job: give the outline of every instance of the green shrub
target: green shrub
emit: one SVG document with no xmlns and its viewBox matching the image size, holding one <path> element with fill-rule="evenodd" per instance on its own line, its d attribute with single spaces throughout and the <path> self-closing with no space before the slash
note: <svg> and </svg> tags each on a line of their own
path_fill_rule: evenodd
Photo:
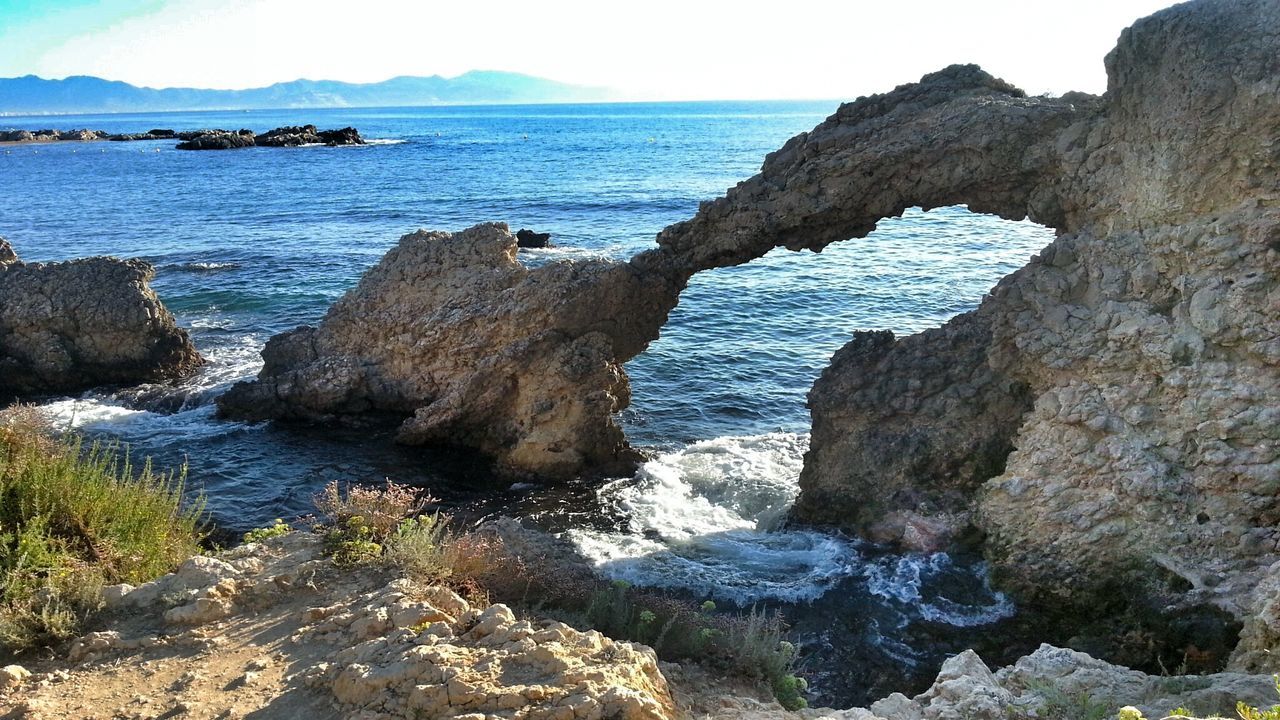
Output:
<svg viewBox="0 0 1280 720">
<path fill-rule="evenodd" d="M 268 539 L 285 535 L 292 531 L 292 528 L 281 519 L 275 519 L 272 525 L 256 528 L 244 534 L 243 539 L 245 543 L 250 543 L 261 542 Z"/>
<path fill-rule="evenodd" d="M 93 443 L 86 447 L 82 439 L 74 434 L 58 441 L 34 408 L 19 407 L 0 411 L 0 644 L 15 652 L 75 634 L 88 614 L 97 608 L 102 585 L 125 582 L 139 585 L 175 568 L 179 562 L 199 552 L 203 513 L 202 498 L 183 506 L 185 468 L 176 473 L 156 473 L 148 460 L 139 468 L 134 467 L 127 452 L 112 444 Z"/>
</svg>

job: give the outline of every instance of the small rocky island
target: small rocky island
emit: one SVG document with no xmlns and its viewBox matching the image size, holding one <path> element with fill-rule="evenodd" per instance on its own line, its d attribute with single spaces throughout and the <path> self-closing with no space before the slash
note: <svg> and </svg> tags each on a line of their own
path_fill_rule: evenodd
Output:
<svg viewBox="0 0 1280 720">
<path fill-rule="evenodd" d="M 259 134 L 247 129 L 232 131 L 220 129 L 205 129 L 176 132 L 170 129 L 154 129 L 140 133 L 111 134 L 98 130 L 16 130 L 0 131 L 0 143 L 29 143 L 106 141 L 125 142 L 160 140 L 179 140 L 178 149 L 191 150 L 230 149 L 259 146 L 268 147 L 295 147 L 307 145 L 343 146 L 367 144 L 354 127 L 319 131 L 315 125 L 281 127 Z"/>
</svg>

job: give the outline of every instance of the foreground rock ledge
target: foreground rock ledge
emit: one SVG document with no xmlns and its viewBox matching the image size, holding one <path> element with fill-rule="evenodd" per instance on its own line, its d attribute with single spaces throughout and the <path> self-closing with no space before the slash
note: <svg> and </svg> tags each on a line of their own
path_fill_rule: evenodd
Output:
<svg viewBox="0 0 1280 720">
<path fill-rule="evenodd" d="M 137 587 L 122 585 L 105 588 L 103 626 L 45 655 L 0 669 L 0 715 L 41 720 L 98 717 L 214 719 L 228 717 L 501 720 L 1007 720 L 1012 717 L 1044 717 L 1047 703 L 1074 702 L 1052 717 L 1084 717 L 1087 709 L 1112 717 L 1121 706 L 1137 706 L 1150 718 L 1163 717 L 1176 707 L 1229 715 L 1238 699 L 1257 707 L 1275 702 L 1272 677 L 1235 673 L 1159 678 L 1101 662 L 1084 654 L 1047 645 L 995 673 L 971 650 L 945 661 L 933 686 L 915 697 L 893 694 L 863 709 L 786 711 L 742 678 L 723 678 L 700 666 L 659 663 L 652 649 L 536 617 L 520 619 L 506 606 L 469 602 L 447 588 L 399 577 L 377 566 L 339 567 L 322 554 L 320 537 L 297 532 L 210 556 L 189 558 L 176 572 Z"/>
<path fill-rule="evenodd" d="M 181 378 L 191 374 L 203 363 L 186 332 L 179 327 L 147 283 L 154 277 L 154 269 L 144 261 L 103 257 L 48 264 L 21 262 L 8 243 L 0 237 L 0 401 L 40 394 L 73 392 L 101 385 L 151 382 Z"/>
</svg>

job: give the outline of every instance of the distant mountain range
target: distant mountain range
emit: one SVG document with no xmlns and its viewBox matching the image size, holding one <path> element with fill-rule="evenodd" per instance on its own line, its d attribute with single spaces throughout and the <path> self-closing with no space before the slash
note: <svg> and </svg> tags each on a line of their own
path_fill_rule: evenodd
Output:
<svg viewBox="0 0 1280 720">
<path fill-rule="evenodd" d="M 611 99 L 609 89 L 573 85 L 517 73 L 490 71 L 471 71 L 454 78 L 401 76 L 377 83 L 358 84 L 335 81 L 297 80 L 254 89 L 226 90 L 183 88 L 152 89 L 90 76 L 74 76 L 59 80 L 48 80 L 32 75 L 15 78 L 0 78 L 0 115 L 79 113 L 149 112 L 168 111 L 447 105 L 470 104 L 589 102 Z"/>
</svg>

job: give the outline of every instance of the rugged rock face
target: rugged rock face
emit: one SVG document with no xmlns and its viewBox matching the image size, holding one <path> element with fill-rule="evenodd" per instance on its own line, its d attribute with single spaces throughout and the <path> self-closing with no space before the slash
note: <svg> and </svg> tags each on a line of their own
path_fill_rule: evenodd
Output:
<svg viewBox="0 0 1280 720">
<path fill-rule="evenodd" d="M 893 113 L 923 114 L 901 92 L 843 107 L 845 144 L 824 152 L 816 131 L 791 142 L 779 155 L 806 158 L 768 185 L 769 169 L 705 211 L 667 242 L 680 243 L 694 229 L 711 262 L 741 258 L 735 237 L 751 242 L 754 227 L 797 226 L 795 246 L 865 229 L 858 213 L 879 216 L 904 205 L 959 201 L 1015 219 L 1024 215 L 1059 229 L 1062 235 L 1031 264 L 1002 281 L 979 309 L 936 331 L 898 340 L 860 337 L 840 352 L 809 395 L 815 427 L 795 517 L 910 540 L 912 524 L 937 523 L 953 530 L 971 522 L 987 534 L 987 551 L 1023 596 L 1085 597 L 1125 577 L 1169 577 L 1238 614 L 1258 569 L 1277 553 L 1280 477 L 1276 408 L 1280 406 L 1280 327 L 1273 321 L 1280 302 L 1276 273 L 1280 252 L 1276 183 L 1280 160 L 1278 7 L 1273 2 L 1204 2 L 1183 4 L 1135 24 L 1107 60 L 1111 83 L 1102 102 L 1080 99 L 1078 113 L 1004 105 L 1017 118 L 1039 115 L 1043 122 L 1020 135 L 965 132 L 968 142 L 990 145 L 982 157 L 949 136 L 940 143 L 901 141 L 894 131 L 905 124 L 860 119 L 854 108 L 882 106 L 898 95 Z M 830 156 L 852 161 L 861 147 L 888 148 L 901 160 L 848 164 L 876 177 L 892 198 L 849 203 L 834 197 L 846 181 L 821 163 Z M 905 160 L 931 151 L 1006 168 L 955 173 L 946 157 L 926 168 Z M 946 115 L 949 128 L 972 101 L 951 99 L 924 114 Z M 788 207 L 781 221 L 760 208 Z M 943 183 L 955 194 L 939 199 L 935 183 Z M 897 528 L 876 528 L 886 515 Z M 1002 112 L 994 101 L 980 115 Z M 1016 190 L 1000 180 L 1017 176 Z"/>
<path fill-rule="evenodd" d="M 659 273 L 609 261 L 557 262 L 530 271 L 516 260 L 516 239 L 503 224 L 486 224 L 455 234 L 422 231 L 406 236 L 332 308 L 318 328 L 304 327 L 272 338 L 263 352 L 265 365 L 256 382 L 239 384 L 218 400 L 221 413 L 234 417 L 327 420 L 374 411 L 409 415 L 398 433 L 402 442 L 452 444 L 476 448 L 493 456 L 505 471 L 568 479 L 588 467 L 603 472 L 627 472 L 636 458 L 612 417 L 629 403 L 630 390 L 620 364 L 642 350 L 673 307 L 679 287 Z"/>
<path fill-rule="evenodd" d="M 172 315 L 165 309 L 147 283 L 155 273 L 145 261 L 96 258 L 49 264 L 25 264 L 19 261 L 7 242 L 0 238 L 0 400 L 41 393 L 70 392 L 105 384 L 146 382 L 183 377 L 194 371 L 202 362 L 186 332 L 178 328 Z"/>
</svg>

